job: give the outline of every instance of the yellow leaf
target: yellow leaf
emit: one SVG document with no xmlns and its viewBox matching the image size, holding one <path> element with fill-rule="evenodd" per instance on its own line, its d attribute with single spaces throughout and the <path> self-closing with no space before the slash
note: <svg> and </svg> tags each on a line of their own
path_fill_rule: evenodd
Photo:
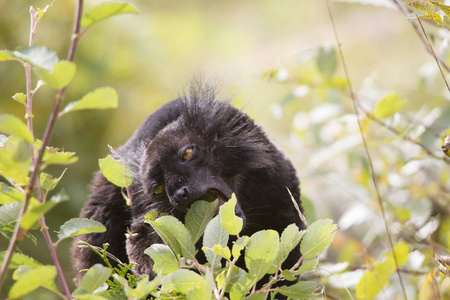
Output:
<svg viewBox="0 0 450 300">
<path fill-rule="evenodd" d="M 390 117 L 401 110 L 406 103 L 408 101 L 404 100 L 401 100 L 399 96 L 395 93 L 391 93 L 386 96 L 380 100 L 377 104 L 375 108 L 374 116 L 378 119 L 382 119 Z"/>
<path fill-rule="evenodd" d="M 394 246 L 394 251 L 396 256 L 397 262 L 399 266 L 403 265 L 407 262 L 409 253 L 410 251 L 410 245 L 403 241 L 401 241 Z M 393 259 L 392 255 L 392 251 L 388 251 L 385 255 L 385 256 L 387 260 L 392 259 Z"/>
<path fill-rule="evenodd" d="M 433 272 L 435 271 L 429 272 L 425 279 L 420 286 L 418 296 L 418 300 L 426 300 L 437 299 L 439 298 L 437 294 L 436 293 L 434 286 L 434 277 Z"/>
</svg>

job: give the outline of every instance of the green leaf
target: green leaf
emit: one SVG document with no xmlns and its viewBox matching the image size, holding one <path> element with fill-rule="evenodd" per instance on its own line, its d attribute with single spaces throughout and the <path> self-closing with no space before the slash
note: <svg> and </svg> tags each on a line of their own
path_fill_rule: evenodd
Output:
<svg viewBox="0 0 450 300">
<path fill-rule="evenodd" d="M 33 46 L 29 47 L 20 48 L 12 53 L 13 55 L 25 61 L 27 61 L 35 66 L 39 67 L 48 71 L 52 71 L 54 66 L 59 60 L 56 53 L 52 50 L 43 46 Z"/>
<path fill-rule="evenodd" d="M 85 274 L 80 282 L 79 287 L 88 292 L 88 293 L 92 293 L 106 282 L 111 275 L 111 270 L 108 268 L 99 264 L 96 264 L 90 268 Z"/>
<path fill-rule="evenodd" d="M 309 271 L 313 269 L 317 266 L 318 262 L 318 258 L 316 257 L 315 257 L 308 259 L 304 259 L 302 262 L 302 264 L 298 269 L 296 273 L 299 274 Z"/>
<path fill-rule="evenodd" d="M 144 275 L 141 280 L 137 282 L 137 286 L 134 288 L 129 288 L 125 289 L 126 296 L 130 299 L 147 299 L 147 297 L 151 292 L 155 291 L 160 284 L 160 280 L 162 280 L 158 277 L 155 278 L 151 281 L 149 281 L 148 275 Z"/>
<path fill-rule="evenodd" d="M 21 222 L 21 227 L 26 230 L 31 228 L 38 220 L 40 217 L 49 211 L 54 207 L 61 202 L 59 198 L 52 198 L 48 201 L 44 203 L 38 203 L 34 206 L 30 201 L 30 206 L 29 206 L 27 211 L 24 215 Z"/>
<path fill-rule="evenodd" d="M 220 245 L 224 247 L 228 244 L 229 235 L 226 231 L 220 224 L 220 216 L 215 216 L 209 223 L 206 228 L 205 233 L 203 239 L 203 244 L 205 255 L 208 261 L 216 268 L 221 268 L 221 258 L 217 254 L 212 251 L 212 247 L 215 245 Z"/>
<path fill-rule="evenodd" d="M 242 269 L 235 266 L 231 268 L 231 276 L 229 281 L 227 285 L 225 286 L 224 286 L 226 277 L 230 267 L 229 263 L 227 261 L 227 265 L 224 269 L 223 268 L 221 273 L 216 276 L 217 287 L 220 289 L 226 288 L 225 289 L 226 292 L 229 293 L 232 287 L 239 279 L 240 278 L 245 276 L 246 272 Z"/>
<path fill-rule="evenodd" d="M 26 105 L 26 95 L 22 93 L 17 93 L 11 98 L 16 101 L 24 105 Z"/>
<path fill-rule="evenodd" d="M 12 60 L 16 57 L 14 56 L 9 53 L 11 51 L 3 50 L 1 51 L 0 52 L 0 62 L 3 61 Z"/>
<path fill-rule="evenodd" d="M 244 298 L 244 297 L 248 292 L 255 281 L 255 280 L 252 275 L 249 274 L 244 272 L 232 286 L 230 292 L 230 300 L 240 300 Z"/>
<path fill-rule="evenodd" d="M 329 247 L 336 233 L 337 225 L 332 223 L 334 222 L 328 218 L 323 220 L 319 220 L 313 223 L 307 228 L 300 245 L 300 250 L 303 255 L 303 259 L 307 259 L 312 258 L 320 254 Z"/>
<path fill-rule="evenodd" d="M 59 150 L 59 149 L 51 147 L 47 147 L 44 154 L 43 158 L 43 162 L 47 165 L 67 165 L 72 164 L 78 161 L 78 157 L 77 156 L 76 157 L 74 152 L 64 152 Z"/>
<path fill-rule="evenodd" d="M 408 100 L 401 100 L 397 93 L 391 93 L 386 96 L 380 100 L 377 104 L 375 108 L 374 114 L 375 118 L 380 119 L 382 119 L 387 118 L 392 116 L 403 108 L 407 101 Z"/>
<path fill-rule="evenodd" d="M 230 260 L 231 256 L 231 252 L 229 248 L 225 246 L 225 247 L 221 245 L 214 245 L 212 248 L 212 249 L 214 252 L 216 254 L 223 257 L 228 260 Z"/>
<path fill-rule="evenodd" d="M 163 276 L 174 272 L 179 269 L 179 264 L 178 260 L 170 249 L 167 245 L 158 244 L 154 244 L 143 252 L 150 256 L 154 263 L 153 267 L 153 271 L 157 274 L 162 274 Z"/>
<path fill-rule="evenodd" d="M 395 265 L 393 259 L 389 259 L 384 262 L 378 262 L 374 263 L 373 268 L 366 270 L 364 274 L 358 283 L 356 287 L 356 295 L 358 299 L 371 299 L 375 298 L 384 287 L 388 284 L 390 276 L 394 273 L 395 269 Z"/>
<path fill-rule="evenodd" d="M 89 219 L 73 218 L 64 223 L 60 228 L 58 235 L 59 241 L 66 238 L 73 237 L 85 234 L 105 232 L 107 228 L 103 224 L 94 220 Z"/>
<path fill-rule="evenodd" d="M 260 292 L 256 294 L 251 294 L 243 299 L 247 300 L 267 300 L 267 297 L 269 293 L 268 291 L 266 292 Z"/>
<path fill-rule="evenodd" d="M 190 232 L 195 244 L 203 234 L 207 225 L 215 215 L 217 211 L 218 204 L 218 200 L 216 200 L 212 202 L 202 201 L 197 201 L 193 203 L 191 207 L 188 211 L 185 218 L 185 226 Z"/>
<path fill-rule="evenodd" d="M 205 282 L 202 287 L 198 288 L 194 288 L 194 289 L 187 292 L 187 298 L 195 300 L 200 299 L 205 299 L 207 300 L 212 299 L 213 293 L 213 289 L 214 277 L 210 269 L 206 269 L 204 276 Z"/>
<path fill-rule="evenodd" d="M 4 204 L 16 202 L 22 202 L 24 198 L 24 194 L 18 190 L 14 188 L 9 186 L 2 182 L 0 182 L 0 204 Z"/>
<path fill-rule="evenodd" d="M 314 282 L 306 281 L 301 281 L 294 285 L 290 286 L 284 286 L 276 288 L 276 291 L 283 295 L 284 295 L 290 298 L 297 299 L 309 299 L 313 297 L 316 289 L 316 286 Z"/>
<path fill-rule="evenodd" d="M 162 281 L 162 291 L 165 291 L 169 293 L 173 291 L 186 295 L 186 298 L 183 297 L 183 299 L 193 300 L 202 299 L 211 299 L 212 294 L 212 275 L 207 270 L 206 276 L 211 282 L 207 282 L 202 276 L 192 271 L 183 269 L 170 274 L 165 276 Z"/>
<path fill-rule="evenodd" d="M 20 211 L 23 204 L 16 202 L 13 203 L 11 203 L 0 206 L 0 225 L 7 225 L 12 224 L 16 222 Z"/>
<path fill-rule="evenodd" d="M 206 272 L 203 284 L 194 286 L 190 289 L 186 291 L 186 299 L 189 300 L 194 300 L 203 299 L 207 300 L 212 299 L 212 295 L 213 289 L 212 284 L 214 281 L 214 279 L 210 270 L 206 268 Z M 178 276 L 176 276 L 171 278 L 177 280 Z M 175 284 L 175 288 L 177 287 Z"/>
<path fill-rule="evenodd" d="M 32 134 L 28 129 L 27 125 L 18 118 L 16 116 L 8 114 L 4 114 L 0 115 L 0 132 L 2 132 L 8 134 L 14 135 L 21 138 L 27 142 L 32 143 L 34 139 Z"/>
<path fill-rule="evenodd" d="M 294 273 L 289 270 L 283 270 L 281 273 L 281 274 L 286 280 L 291 281 L 296 281 L 298 280 L 298 276 L 297 278 Z"/>
<path fill-rule="evenodd" d="M 108 157 L 99 160 L 99 167 L 106 179 L 115 185 L 119 187 L 126 187 L 132 184 L 133 180 L 133 176 L 131 171 L 128 167 L 122 160 L 118 160 L 114 159 L 111 155 L 106 156 Z"/>
<path fill-rule="evenodd" d="M 161 281 L 160 277 L 157 277 L 149 283 L 148 275 L 142 276 L 135 288 L 131 288 L 128 283 L 127 279 L 117 274 L 113 274 L 114 279 L 122 285 L 124 289 L 125 295 L 127 299 L 146 299 L 147 295 L 151 292 L 155 290 L 160 285 Z M 118 298 L 122 299 L 123 297 Z"/>
<path fill-rule="evenodd" d="M 39 181 L 41 188 L 47 192 L 48 191 L 50 191 L 54 189 L 62 178 L 65 172 L 66 171 L 64 171 L 59 178 L 55 178 L 51 175 L 43 172 L 40 173 L 40 177 Z"/>
<path fill-rule="evenodd" d="M 72 102 L 67 105 L 61 113 L 62 114 L 68 113 L 69 111 L 73 111 L 89 109 L 102 109 L 117 108 L 118 104 L 118 97 L 115 89 L 108 87 L 102 87 L 104 88 L 99 88 L 87 94 L 81 99 L 77 101 Z"/>
<path fill-rule="evenodd" d="M 37 261 L 33 258 L 21 253 L 15 252 L 12 257 L 11 261 L 8 267 L 10 269 L 15 269 L 19 267 L 24 265 L 26 266 L 33 267 L 31 268 L 42 266 L 42 264 Z M 1 253 L 0 251 L 0 261 L 3 261 L 4 257 L 5 257 L 6 251 L 2 251 Z"/>
<path fill-rule="evenodd" d="M 156 219 L 149 217 L 151 213 L 149 213 L 145 219 L 155 230 L 158 234 L 174 253 L 176 255 L 180 255 L 188 259 L 194 259 L 196 253 L 195 244 L 192 239 L 190 232 L 186 228 L 178 219 L 172 216 L 162 216 Z"/>
<path fill-rule="evenodd" d="M 247 236 L 242 236 L 236 240 L 232 247 L 232 256 L 236 258 L 236 257 L 240 256 L 240 252 L 246 247 L 250 240 L 251 239 Z"/>
<path fill-rule="evenodd" d="M 80 300 L 107 300 L 109 299 L 102 296 L 94 294 L 84 294 L 82 295 L 77 295 L 76 294 L 75 299 Z"/>
<path fill-rule="evenodd" d="M 60 61 L 54 65 L 53 70 L 51 71 L 43 69 L 42 68 L 39 72 L 45 82 L 51 87 L 57 89 L 61 89 L 67 86 L 72 80 L 76 72 L 76 64 L 72 62 L 67 61 L 63 60 L 65 61 Z"/>
<path fill-rule="evenodd" d="M 260 279 L 271 269 L 273 261 L 276 259 L 278 253 L 279 247 L 279 236 L 277 231 L 271 230 L 266 230 L 257 232 L 250 237 L 250 241 L 245 251 L 245 262 L 250 275 L 254 276 L 254 280 L 257 281 Z"/>
<path fill-rule="evenodd" d="M 178 292 L 185 294 L 191 290 L 196 289 L 201 289 L 204 287 L 205 281 L 203 277 L 192 271 L 183 269 L 177 271 L 172 274 L 171 279 L 172 283 Z"/>
<path fill-rule="evenodd" d="M 12 278 L 16 281 L 19 281 L 22 277 L 31 271 L 35 269 L 34 268 L 24 265 L 20 266 L 14 271 Z M 48 282 L 44 282 L 41 286 L 47 289 L 56 293 L 58 293 L 59 292 L 57 287 L 54 281 L 46 281 Z"/>
<path fill-rule="evenodd" d="M 80 24 L 84 27 L 89 27 L 98 22 L 111 17 L 118 15 L 129 13 L 137 13 L 137 9 L 132 5 L 128 3 L 104 3 L 94 8 L 85 15 L 83 17 Z"/>
<path fill-rule="evenodd" d="M 57 274 L 55 266 L 39 266 L 29 271 L 21 276 L 13 285 L 9 291 L 8 295 L 10 299 L 16 299 L 24 296 L 30 293 L 38 288 L 43 286 L 47 287 L 52 284 L 54 284 L 54 280 Z"/>
<path fill-rule="evenodd" d="M 321 73 L 330 77 L 332 77 L 335 73 L 337 68 L 338 62 L 336 50 L 333 47 L 329 46 L 325 46 L 320 48 L 318 54 L 316 63 L 318 68 Z"/>
<path fill-rule="evenodd" d="M 243 220 L 235 215 L 235 207 L 237 200 L 235 194 L 233 194 L 231 199 L 221 206 L 220 209 L 219 214 L 221 218 L 221 224 L 224 229 L 231 235 L 238 235 L 242 229 L 243 225 Z"/>
<path fill-rule="evenodd" d="M 22 186 L 28 184 L 28 174 L 30 169 L 31 163 L 29 148 L 29 144 L 24 141 L 20 138 L 14 136 L 10 136 L 3 145 L 0 149 L 0 174 L 1 174 L 8 178 L 13 182 L 15 181 L 17 184 Z"/>
<path fill-rule="evenodd" d="M 168 292 L 176 290 L 172 282 L 172 277 L 173 273 L 170 273 L 163 277 L 161 281 L 162 285 L 161 287 L 161 291 Z"/>
<path fill-rule="evenodd" d="M 299 231 L 298 227 L 294 224 L 290 224 L 283 232 L 280 239 L 280 248 L 276 258 L 273 263 L 273 268 L 270 273 L 274 273 L 279 266 L 285 261 L 291 251 L 299 244 L 302 237 L 305 231 Z"/>
</svg>

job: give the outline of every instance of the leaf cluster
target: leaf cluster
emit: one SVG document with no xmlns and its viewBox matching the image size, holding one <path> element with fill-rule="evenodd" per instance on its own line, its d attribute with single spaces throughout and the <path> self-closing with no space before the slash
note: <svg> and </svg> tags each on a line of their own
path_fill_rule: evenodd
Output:
<svg viewBox="0 0 450 300">
<path fill-rule="evenodd" d="M 57 240 L 53 242 L 45 221 L 45 215 L 57 205 L 68 198 L 63 190 L 55 190 L 66 170 L 55 176 L 47 172 L 49 166 L 66 166 L 79 161 L 74 152 L 68 152 L 48 145 L 56 121 L 69 112 L 90 109 L 105 109 L 118 107 L 118 97 L 116 91 L 111 87 L 98 88 L 75 101 L 71 101 L 62 109 L 65 91 L 76 75 L 77 68 L 73 59 L 78 39 L 93 25 L 110 17 L 126 13 L 137 13 L 135 7 L 128 3 L 115 2 L 100 4 L 82 17 L 80 24 L 76 24 L 67 60 L 60 60 L 56 52 L 44 46 L 33 44 L 38 24 L 53 4 L 48 5 L 43 9 L 30 7 L 31 27 L 29 45 L 12 50 L 0 50 L 0 62 L 9 61 L 17 62 L 24 68 L 26 77 L 26 92 L 18 92 L 11 98 L 24 106 L 26 122 L 14 115 L 5 113 L 0 114 L 0 168 L 0 233 L 10 242 L 8 250 L 1 252 L 0 285 L 1 290 L 8 270 L 15 270 L 11 278 L 15 281 L 7 293 L 10 299 L 20 298 L 42 287 L 61 295 L 54 281 L 58 277 L 61 283 L 66 297 L 70 297 L 70 292 L 60 266 L 56 251 L 59 243 L 68 238 L 95 232 L 102 232 L 106 230 L 103 225 L 95 221 L 83 219 L 72 219 L 60 226 Z M 43 86 L 57 90 L 55 103 L 42 139 L 38 139 L 33 129 L 33 97 L 39 96 L 38 92 Z M 23 254 L 16 248 L 21 240 L 27 237 L 36 243 L 36 239 L 30 232 L 38 229 L 42 231 L 53 259 L 54 265 L 43 265 Z M 39 79 L 32 89 L 32 70 Z M 82 7 L 78 7 L 75 13 L 81 15 Z M 83 31 L 79 31 L 78 25 L 82 25 Z M 91 286 L 82 286 L 90 291 Z"/>
<path fill-rule="evenodd" d="M 147 214 L 145 222 L 149 223 L 166 244 L 155 244 L 145 250 L 145 254 L 150 256 L 154 263 L 153 270 L 157 277 L 150 281 L 146 275 L 137 279 L 134 275 L 130 277 L 113 269 L 97 265 L 88 270 L 78 290 L 84 286 L 93 286 L 89 289 L 84 289 L 103 299 L 112 299 L 119 296 L 130 299 L 140 299 L 150 295 L 156 299 L 167 299 L 173 297 L 180 299 L 266 299 L 270 294 L 272 298 L 278 293 L 293 299 L 308 299 L 314 296 L 317 289 L 315 282 L 303 280 L 302 275 L 314 269 L 318 262 L 317 256 L 329 247 L 337 229 L 331 220 L 320 220 L 313 223 L 304 231 L 300 231 L 295 224 L 289 225 L 280 236 L 275 230 L 261 230 L 250 236 L 238 236 L 242 229 L 242 220 L 234 214 L 235 196 L 222 206 L 216 216 L 218 202 L 196 201 L 186 214 L 185 225 L 173 216 L 158 216 L 157 211 Z M 282 264 L 291 251 L 297 251 L 299 242 L 302 255 L 299 261 L 289 269 L 282 269 Z M 206 257 L 206 263 L 202 264 L 195 258 L 199 250 L 194 246 L 203 236 L 202 249 Z M 237 260 L 244 258 L 246 269 L 237 266 Z M 115 282 L 107 280 L 112 271 L 116 273 L 112 276 Z M 76 293 L 73 295 L 78 299 L 85 299 Z M 231 236 L 237 237 L 230 245 Z M 109 284 L 109 290 L 102 287 Z M 264 285 L 259 281 L 264 278 Z M 121 285 L 118 289 L 117 281 Z"/>
<path fill-rule="evenodd" d="M 434 60 L 425 64 L 434 71 L 421 74 L 417 81 L 417 88 L 405 92 L 391 91 L 379 87 L 376 77 L 366 77 L 361 86 L 353 86 L 355 90 L 349 93 L 350 78 L 342 74 L 337 48 L 325 45 L 299 52 L 296 65 L 282 66 L 264 74 L 271 80 L 282 83 L 290 92 L 272 107 L 274 117 L 292 116 L 291 128 L 296 147 L 305 149 L 306 164 L 312 171 L 308 180 L 317 184 L 314 195 L 302 194 L 306 216 L 314 214 L 314 205 L 308 205 L 310 196 L 317 206 L 325 203 L 331 213 L 339 218 L 338 223 L 341 229 L 328 256 L 336 258 L 336 262 L 321 266 L 321 276 L 327 294 L 344 298 L 351 296 L 360 299 L 374 299 L 385 291 L 397 296 L 403 293 L 402 288 L 410 295 L 416 293 L 419 297 L 432 298 L 437 289 L 442 294 L 448 293 L 447 278 L 436 276 L 436 264 L 446 274 L 448 267 L 441 263 L 430 249 L 438 245 L 441 252 L 448 253 L 450 248 L 448 196 L 449 184 L 449 107 L 447 99 L 448 89 L 442 88 L 440 74 Z M 447 62 L 449 51 L 447 40 L 429 28 L 435 24 L 423 22 L 437 56 Z M 448 8 L 444 4 L 432 1 L 404 1 L 413 4 L 417 14 L 421 10 L 434 11 L 442 22 L 446 22 Z M 380 201 L 374 191 L 374 185 L 380 189 Z M 366 146 L 369 150 L 370 158 L 364 150 Z M 385 258 L 380 260 L 381 253 L 386 253 Z M 380 1 L 355 1 L 371 3 Z M 388 258 L 393 251 L 397 255 Z M 428 95 L 433 95 L 433 103 Z M 438 33 L 446 31 L 441 28 Z"/>
</svg>

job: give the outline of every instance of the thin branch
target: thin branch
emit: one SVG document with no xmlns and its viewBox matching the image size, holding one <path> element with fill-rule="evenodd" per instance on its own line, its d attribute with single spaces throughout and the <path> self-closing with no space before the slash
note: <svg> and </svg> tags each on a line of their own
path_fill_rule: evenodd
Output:
<svg viewBox="0 0 450 300">
<path fill-rule="evenodd" d="M 384 121 L 377 118 L 372 114 L 366 111 L 359 106 L 360 109 L 368 118 L 377 123 L 383 127 L 387 129 L 397 136 L 402 138 L 402 139 L 414 144 L 414 145 L 418 146 L 428 155 L 436 159 L 443 160 L 445 163 L 450 164 L 450 159 L 446 156 L 444 155 L 440 156 L 436 155 L 433 151 L 423 144 L 419 142 L 414 140 L 408 136 L 403 134 L 395 128 L 387 124 Z"/>
<path fill-rule="evenodd" d="M 403 273 L 412 275 L 421 276 L 425 275 L 429 273 L 428 271 L 412 270 L 401 268 L 398 270 Z M 348 269 L 349 270 L 353 271 L 358 270 L 366 270 L 370 268 L 366 266 L 362 266 L 356 265 L 354 266 L 349 266 Z"/>
<path fill-rule="evenodd" d="M 337 45 L 338 50 L 347 82 L 349 94 L 352 100 L 353 106 L 359 129 L 364 148 L 368 161 L 371 172 L 371 175 L 373 183 L 382 215 L 385 228 L 389 244 L 390 249 L 392 253 L 395 264 L 396 270 L 402 290 L 404 298 L 407 299 L 407 296 L 404 284 L 399 270 L 399 266 L 397 258 L 395 253 L 392 239 L 388 224 L 387 217 L 386 215 L 382 198 L 376 177 L 375 171 L 368 146 L 363 131 L 361 121 L 359 115 L 359 111 L 357 98 L 353 88 L 351 82 L 344 55 L 342 50 L 340 41 L 337 32 L 330 6 L 329 0 L 325 0 L 329 16 L 331 22 Z"/>
<path fill-rule="evenodd" d="M 440 72 L 443 79 L 446 85 L 448 90 L 450 91 L 450 88 L 445 76 L 441 67 L 440 61 L 437 56 L 432 45 L 424 28 L 421 20 L 417 14 L 416 10 L 414 6 L 412 6 L 413 8 L 414 13 L 422 31 L 429 49 L 430 49 L 431 53 L 435 60 Z"/>
<path fill-rule="evenodd" d="M 414 6 L 412 6 L 417 20 L 418 20 L 419 26 L 410 18 L 408 18 L 409 21 L 425 46 L 426 50 L 431 54 L 432 54 L 435 59 L 439 69 L 447 87 L 450 92 L 450 87 L 443 73 L 441 66 L 446 69 L 446 71 L 450 73 L 450 68 L 444 59 L 436 55 L 432 46 L 429 40 L 422 23 L 416 12 Z M 400 11 L 402 11 L 407 18 L 410 14 L 408 10 L 400 0 L 391 0 L 396 4 Z"/>
<path fill-rule="evenodd" d="M 42 140 L 42 146 L 38 153 L 38 156 L 33 165 L 33 167 L 28 184 L 25 188 L 25 197 L 12 237 L 0 269 L 0 291 L 1 289 L 12 257 L 17 245 L 23 238 L 27 231 L 20 233 L 20 223 L 27 208 L 39 174 L 39 171 L 45 151 L 51 137 L 65 93 L 66 86 L 58 91 L 54 106 L 45 130 L 44 136 Z M 58 276 L 63 286 L 66 298 L 71 299 L 70 291 L 61 268 L 52 242 L 46 226 L 44 217 L 40 217 L 40 222 L 57 270 Z M 83 4 L 83 0 L 78 0 L 78 4 L 75 15 L 74 28 L 69 49 L 68 58 L 69 61 L 73 61 L 78 43 L 81 24 L 81 20 Z M 31 27 L 35 30 L 34 25 L 36 25 L 34 15 L 32 15 L 32 20 L 35 24 Z M 33 34 L 30 36 L 30 43 L 32 41 Z M 32 153 L 35 152 L 33 148 Z"/>
<path fill-rule="evenodd" d="M 8 268 L 9 265 L 16 247 L 20 240 L 25 236 L 26 232 L 20 232 L 20 222 L 26 210 L 28 203 L 27 197 L 25 197 L 24 203 L 19 213 L 18 217 L 18 221 L 16 222 L 14 230 L 4 258 L 0 270 L 0 291 L 1 291 Z M 27 185 L 26 190 L 29 189 Z M 28 195 L 28 192 L 24 193 Z"/>
<path fill-rule="evenodd" d="M 419 27 L 412 19 L 408 19 L 411 24 L 421 40 L 424 44 L 426 46 L 426 50 L 431 53 L 434 53 L 427 42 L 427 40 L 423 34 L 423 33 Z M 392 0 L 397 6 L 402 13 L 403 13 L 407 18 L 410 14 L 408 10 L 400 0 Z M 439 61 L 442 66 L 450 73 L 450 68 L 445 61 L 440 57 L 434 57 Z"/>
<path fill-rule="evenodd" d="M 51 254 L 52 259 L 57 271 L 58 277 L 63 288 L 65 296 L 69 299 L 71 299 L 71 294 L 60 263 L 56 252 L 56 246 L 54 246 L 45 221 L 45 216 L 40 216 L 39 221 L 45 239 Z"/>
<path fill-rule="evenodd" d="M 81 21 L 82 15 L 83 4 L 84 0 L 78 0 L 77 14 L 75 14 L 75 18 L 74 23 L 73 32 L 71 40 L 71 44 L 70 46 L 67 60 L 72 62 L 74 59 L 75 54 L 80 36 Z"/>
<path fill-rule="evenodd" d="M 30 6 L 30 11 L 29 9 L 31 19 L 30 26 L 30 31 L 29 44 L 30 48 L 34 43 L 34 38 L 36 31 L 37 25 L 38 25 L 36 21 L 36 12 L 33 6 Z"/>
</svg>

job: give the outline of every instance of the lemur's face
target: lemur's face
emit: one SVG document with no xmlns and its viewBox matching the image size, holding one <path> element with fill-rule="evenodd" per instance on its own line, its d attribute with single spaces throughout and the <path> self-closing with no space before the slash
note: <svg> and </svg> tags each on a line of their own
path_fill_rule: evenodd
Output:
<svg viewBox="0 0 450 300">
<path fill-rule="evenodd" d="M 162 131 L 152 140 L 141 163 L 141 170 L 144 192 L 148 194 L 150 199 L 156 203 L 162 203 L 166 207 L 169 202 L 174 211 L 186 212 L 192 203 L 198 200 L 214 201 L 216 198 L 222 204 L 229 200 L 233 192 L 232 178 L 224 177 L 217 165 L 219 160 L 214 157 L 213 150 L 197 135 L 180 128 L 176 122 Z M 235 211 L 243 217 L 242 212 L 238 206 Z"/>
</svg>

